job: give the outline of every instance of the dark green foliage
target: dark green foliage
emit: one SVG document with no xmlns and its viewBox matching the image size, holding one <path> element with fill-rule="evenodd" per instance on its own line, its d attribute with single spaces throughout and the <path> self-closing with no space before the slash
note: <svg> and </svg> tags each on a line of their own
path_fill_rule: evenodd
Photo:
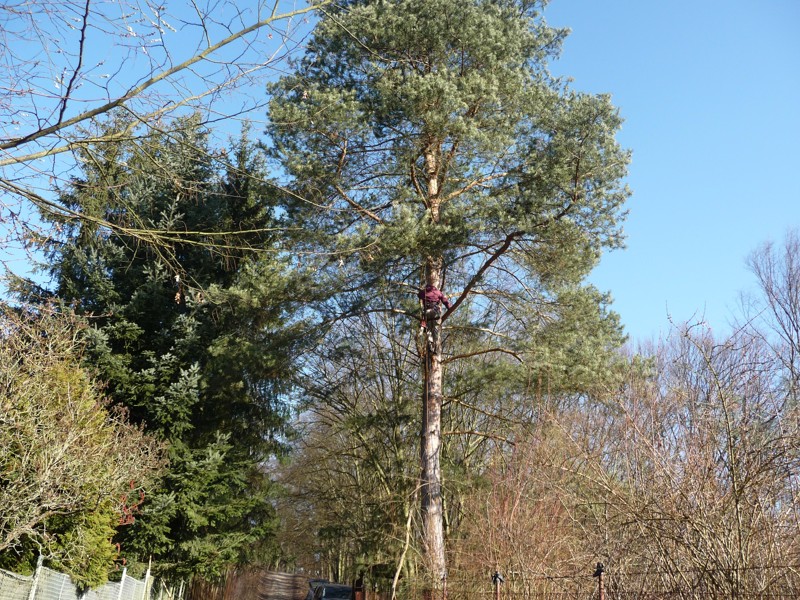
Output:
<svg viewBox="0 0 800 600">
<path fill-rule="evenodd" d="M 285 264 L 273 254 L 274 194 L 266 184 L 262 159 L 244 134 L 230 153 L 213 150 L 195 119 L 185 119 L 160 135 L 84 150 L 84 176 L 62 191 L 62 201 L 85 218 L 63 223 L 63 238 L 48 246 L 54 296 L 91 316 L 86 358 L 106 384 L 112 399 L 129 410 L 132 418 L 169 443 L 170 469 L 157 491 L 144 500 L 132 522 L 118 533 L 124 557 L 146 563 L 151 555 L 159 568 L 178 574 L 220 575 L 226 565 L 247 559 L 262 560 L 269 555 L 269 534 L 275 522 L 270 500 L 271 487 L 262 465 L 283 448 L 280 442 L 287 412 L 279 400 L 289 378 L 293 326 L 287 321 L 291 305 Z M 154 243 L 144 245 L 129 230 L 152 230 Z M 101 217 L 115 225 L 113 233 L 94 225 L 91 217 Z"/>
</svg>

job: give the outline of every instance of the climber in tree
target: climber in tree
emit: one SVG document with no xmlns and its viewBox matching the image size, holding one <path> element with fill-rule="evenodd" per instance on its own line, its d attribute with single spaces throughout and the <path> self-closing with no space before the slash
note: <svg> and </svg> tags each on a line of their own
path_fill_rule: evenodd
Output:
<svg viewBox="0 0 800 600">
<path fill-rule="evenodd" d="M 434 318 L 438 318 L 441 314 L 441 307 L 442 303 L 448 310 L 450 307 L 450 301 L 439 289 L 434 286 L 429 284 L 424 289 L 420 289 L 418 293 L 418 298 L 422 301 L 424 314 L 423 325 L 426 320 Z"/>
</svg>

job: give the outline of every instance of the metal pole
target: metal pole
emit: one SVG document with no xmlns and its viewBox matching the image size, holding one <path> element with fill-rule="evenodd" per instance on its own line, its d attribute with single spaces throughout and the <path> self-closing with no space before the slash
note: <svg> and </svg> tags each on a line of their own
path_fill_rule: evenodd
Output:
<svg viewBox="0 0 800 600">
<path fill-rule="evenodd" d="M 147 600 L 151 594 L 149 592 L 151 572 L 152 558 L 151 556 L 148 562 L 148 567 L 145 575 L 144 582 L 143 591 L 141 600 Z"/>
<path fill-rule="evenodd" d="M 37 590 L 40 576 L 43 565 L 43 555 L 39 554 L 37 561 L 37 565 L 34 573 L 32 586 L 29 592 L 28 600 L 34 600 Z"/>
<path fill-rule="evenodd" d="M 605 600 L 604 579 L 604 565 L 598 562 L 596 566 L 596 570 L 593 576 L 598 578 L 598 582 L 599 600 Z"/>
<path fill-rule="evenodd" d="M 125 581 L 127 569 L 127 567 L 123 567 L 122 576 L 121 576 L 119 592 L 118 593 L 117 600 L 121 600 Z"/>
<path fill-rule="evenodd" d="M 495 600 L 500 600 L 500 586 L 504 581 L 502 576 L 497 569 L 492 576 L 492 580 L 494 584 L 495 588 Z"/>
<path fill-rule="evenodd" d="M 70 581 L 69 577 L 65 576 L 62 579 L 62 583 L 60 589 L 59 588 L 58 600 L 61 600 L 64 588 L 65 588 L 67 582 Z"/>
</svg>

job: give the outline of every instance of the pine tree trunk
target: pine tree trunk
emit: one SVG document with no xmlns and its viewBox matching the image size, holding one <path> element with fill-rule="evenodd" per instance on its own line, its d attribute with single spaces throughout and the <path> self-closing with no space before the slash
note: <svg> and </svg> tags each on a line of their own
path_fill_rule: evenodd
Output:
<svg viewBox="0 0 800 600">
<path fill-rule="evenodd" d="M 435 586 L 443 584 L 446 574 L 442 488 L 442 479 L 440 462 L 443 373 L 442 369 L 441 316 L 427 319 L 427 328 L 432 337 L 432 343 L 427 343 L 424 365 L 423 409 L 421 439 L 421 503 L 426 556 L 430 575 Z M 431 218 L 436 223 L 439 219 L 438 153 L 432 145 L 425 154 L 426 168 L 428 179 L 428 196 Z M 429 257 L 426 262 L 426 283 L 441 289 L 443 261 L 441 256 Z"/>
<path fill-rule="evenodd" d="M 441 318 L 428 319 L 427 325 L 434 341 L 428 346 L 425 359 L 425 376 L 423 398 L 423 412 L 421 450 L 422 480 L 421 488 L 423 523 L 427 556 L 430 570 L 435 584 L 443 579 L 446 572 L 445 557 L 441 467 L 440 462 L 442 398 L 441 325 Z"/>
</svg>

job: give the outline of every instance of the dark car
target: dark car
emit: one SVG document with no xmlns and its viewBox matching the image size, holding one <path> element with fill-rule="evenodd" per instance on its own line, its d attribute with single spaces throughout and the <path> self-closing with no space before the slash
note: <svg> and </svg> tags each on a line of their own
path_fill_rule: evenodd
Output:
<svg viewBox="0 0 800 600">
<path fill-rule="evenodd" d="M 353 590 L 351 586 L 339 584 L 325 583 L 316 588 L 314 593 L 313 600 L 352 600 L 353 596 Z"/>
<path fill-rule="evenodd" d="M 304 600 L 313 600 L 316 589 L 322 585 L 330 583 L 329 580 L 325 579 L 318 578 L 316 579 L 309 579 L 309 590 Z"/>
</svg>

